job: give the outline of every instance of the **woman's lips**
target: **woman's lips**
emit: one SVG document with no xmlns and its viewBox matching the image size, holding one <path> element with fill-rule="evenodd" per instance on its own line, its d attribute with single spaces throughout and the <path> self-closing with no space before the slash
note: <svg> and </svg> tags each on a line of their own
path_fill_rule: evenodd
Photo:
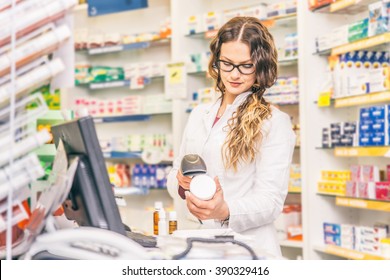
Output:
<svg viewBox="0 0 390 280">
<path fill-rule="evenodd" d="M 239 87 L 241 84 L 242 83 L 234 82 L 229 82 L 229 84 L 233 87 Z"/>
</svg>

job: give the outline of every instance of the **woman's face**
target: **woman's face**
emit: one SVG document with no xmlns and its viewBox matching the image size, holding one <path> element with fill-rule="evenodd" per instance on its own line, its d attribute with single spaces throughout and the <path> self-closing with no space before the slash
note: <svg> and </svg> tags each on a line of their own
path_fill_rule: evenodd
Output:
<svg viewBox="0 0 390 280">
<path fill-rule="evenodd" d="M 221 79 L 226 89 L 225 94 L 230 95 L 234 98 L 240 94 L 247 91 L 252 87 L 255 82 L 256 78 L 255 67 L 252 62 L 250 52 L 250 48 L 245 44 L 241 42 L 235 41 L 223 43 L 221 47 L 221 51 L 218 64 L 219 62 L 220 73 Z M 233 67 L 232 64 L 239 65 L 240 70 L 235 66 L 231 72 L 227 71 Z"/>
</svg>

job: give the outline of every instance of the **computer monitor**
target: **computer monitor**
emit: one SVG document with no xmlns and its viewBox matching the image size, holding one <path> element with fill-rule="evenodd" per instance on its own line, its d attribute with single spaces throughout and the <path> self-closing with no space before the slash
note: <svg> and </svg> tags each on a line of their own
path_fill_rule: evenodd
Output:
<svg viewBox="0 0 390 280">
<path fill-rule="evenodd" d="M 70 220 L 76 221 L 79 226 L 88 226 L 102 228 L 126 235 L 126 231 L 122 222 L 109 179 L 103 155 L 98 140 L 93 119 L 92 117 L 88 116 L 51 127 L 56 147 L 57 147 L 61 138 L 69 161 L 74 157 L 79 157 L 79 163 L 75 175 L 72 187 L 68 197 L 63 204 L 65 216 Z"/>
</svg>

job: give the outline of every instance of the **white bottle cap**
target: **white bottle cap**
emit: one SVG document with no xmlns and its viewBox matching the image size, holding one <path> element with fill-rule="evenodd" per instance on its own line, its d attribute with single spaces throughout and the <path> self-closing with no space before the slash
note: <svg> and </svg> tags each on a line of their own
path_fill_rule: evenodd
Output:
<svg viewBox="0 0 390 280">
<path fill-rule="evenodd" d="M 213 179 L 207 175 L 205 174 L 201 174 L 203 175 L 198 175 L 193 178 L 190 184 L 190 190 L 191 194 L 195 195 L 198 199 L 204 200 L 208 200 L 212 198 L 214 195 L 216 191 L 216 185 Z"/>
<path fill-rule="evenodd" d="M 170 221 L 174 221 L 177 220 L 177 215 L 176 211 L 173 211 L 169 212 L 169 219 Z"/>
<path fill-rule="evenodd" d="M 154 208 L 157 210 L 159 210 L 163 208 L 163 203 L 160 201 L 156 201 L 154 204 Z"/>
</svg>

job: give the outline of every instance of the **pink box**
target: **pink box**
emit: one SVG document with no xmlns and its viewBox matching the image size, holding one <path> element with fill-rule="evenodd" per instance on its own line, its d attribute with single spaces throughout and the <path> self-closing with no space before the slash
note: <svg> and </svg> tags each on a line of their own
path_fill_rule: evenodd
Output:
<svg viewBox="0 0 390 280">
<path fill-rule="evenodd" d="M 377 182 L 375 183 L 376 199 L 390 201 L 390 181 L 386 181 L 388 182 Z"/>
<path fill-rule="evenodd" d="M 362 173 L 362 181 L 365 182 L 375 182 L 379 181 L 379 170 L 377 166 L 368 165 L 364 165 L 360 168 L 362 168 L 361 175 Z"/>
<path fill-rule="evenodd" d="M 361 166 L 357 165 L 353 165 L 350 167 L 351 175 L 351 181 L 360 181 L 361 179 Z"/>
<path fill-rule="evenodd" d="M 359 184 L 355 181 L 347 181 L 346 184 L 346 196 L 349 197 L 358 197 L 358 191 L 357 184 Z"/>
</svg>

